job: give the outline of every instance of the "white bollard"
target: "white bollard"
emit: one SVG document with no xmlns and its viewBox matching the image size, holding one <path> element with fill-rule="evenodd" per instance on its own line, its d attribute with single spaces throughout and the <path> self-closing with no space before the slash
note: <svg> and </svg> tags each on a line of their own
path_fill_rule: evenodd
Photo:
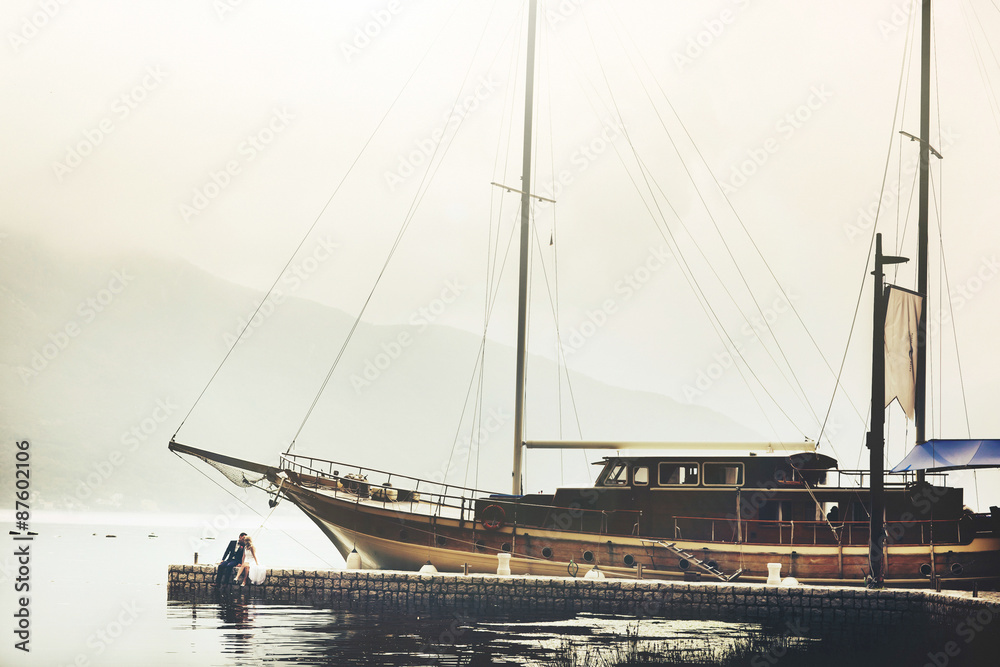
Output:
<svg viewBox="0 0 1000 667">
<path fill-rule="evenodd" d="M 419 572 L 421 574 L 436 574 L 439 572 L 429 559 L 420 569 Z"/>
<path fill-rule="evenodd" d="M 596 565 L 584 575 L 584 579 L 605 579 L 606 575 Z"/>
<path fill-rule="evenodd" d="M 362 566 L 360 554 L 357 553 L 356 549 L 352 549 L 352 552 L 348 556 L 346 560 L 346 569 L 351 570 L 358 570 L 362 569 Z"/>
<path fill-rule="evenodd" d="M 511 555 L 508 553 L 498 553 L 498 565 L 497 574 L 501 576 L 511 576 L 510 563 L 510 559 Z"/>
<path fill-rule="evenodd" d="M 768 577 L 766 581 L 766 585 L 779 585 L 781 580 L 780 571 L 781 567 L 781 563 L 767 563 L 768 573 Z"/>
</svg>

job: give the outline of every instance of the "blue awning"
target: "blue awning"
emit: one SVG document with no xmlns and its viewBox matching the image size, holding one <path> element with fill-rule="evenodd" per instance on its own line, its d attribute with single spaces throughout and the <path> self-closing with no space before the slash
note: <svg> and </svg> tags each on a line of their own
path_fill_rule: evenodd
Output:
<svg viewBox="0 0 1000 667">
<path fill-rule="evenodd" d="M 939 439 L 928 441 L 913 448 L 905 458 L 890 472 L 899 472 L 923 470 L 936 470 L 941 471 L 977 468 L 1000 467 L 1000 440 L 968 440 Z"/>
</svg>

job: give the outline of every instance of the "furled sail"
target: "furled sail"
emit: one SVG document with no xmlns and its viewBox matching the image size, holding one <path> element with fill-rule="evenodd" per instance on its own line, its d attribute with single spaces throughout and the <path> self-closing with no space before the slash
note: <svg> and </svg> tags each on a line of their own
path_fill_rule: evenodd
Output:
<svg viewBox="0 0 1000 667">
<path fill-rule="evenodd" d="M 898 400 L 908 418 L 914 419 L 915 394 L 917 367 L 917 346 L 918 324 L 922 309 L 922 297 L 915 293 L 890 285 L 886 308 L 884 348 L 885 352 L 885 402 L 886 408 L 894 400 Z"/>
<path fill-rule="evenodd" d="M 243 487 L 253 486 L 267 478 L 269 474 L 273 475 L 279 472 L 277 468 L 216 453 L 182 444 L 172 440 L 168 446 L 169 450 L 179 454 L 185 454 L 200 459 L 215 468 L 234 484 Z"/>
<path fill-rule="evenodd" d="M 903 460 L 891 472 L 901 472 L 923 470 L 934 470 L 941 471 L 977 468 L 1000 467 L 1000 440 L 936 439 L 915 446 Z"/>
</svg>

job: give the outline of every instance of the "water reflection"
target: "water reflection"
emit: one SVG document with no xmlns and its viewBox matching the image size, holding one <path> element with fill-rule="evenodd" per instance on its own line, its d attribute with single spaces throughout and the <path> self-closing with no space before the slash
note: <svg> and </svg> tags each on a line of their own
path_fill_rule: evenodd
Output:
<svg viewBox="0 0 1000 667">
<path fill-rule="evenodd" d="M 593 657 L 629 633 L 642 641 L 666 641 L 676 647 L 731 643 L 760 629 L 754 624 L 657 620 L 638 622 L 634 619 L 588 616 L 513 622 L 497 620 L 475 620 L 458 614 L 438 617 L 391 616 L 271 603 L 237 598 L 197 604 L 168 601 L 168 620 L 174 631 L 198 633 L 186 643 L 204 648 L 206 636 L 219 643 L 219 652 L 231 660 L 224 665 L 254 664 L 258 660 L 305 665 L 543 665 L 556 663 L 568 656 Z"/>
</svg>

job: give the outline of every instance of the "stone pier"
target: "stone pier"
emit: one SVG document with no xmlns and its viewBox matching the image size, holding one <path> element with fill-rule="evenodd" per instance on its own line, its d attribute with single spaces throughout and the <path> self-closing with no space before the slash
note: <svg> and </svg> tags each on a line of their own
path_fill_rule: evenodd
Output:
<svg viewBox="0 0 1000 667">
<path fill-rule="evenodd" d="M 759 584 L 684 582 L 652 580 L 596 579 L 520 576 L 437 574 L 371 570 L 343 571 L 268 570 L 265 583 L 242 588 L 226 583 L 220 592 L 214 588 L 215 567 L 207 565 L 173 565 L 168 568 L 168 598 L 172 600 L 211 600 L 220 595 L 286 603 L 298 603 L 377 613 L 460 615 L 468 618 L 491 617 L 536 618 L 574 615 L 583 612 L 629 616 L 760 622 L 777 627 L 787 626 L 814 636 L 848 636 L 855 639 L 872 639 L 905 631 L 959 636 L 991 624 L 1000 613 L 1000 593 L 982 593 L 974 599 L 969 592 L 892 589 L 873 591 L 854 587 L 774 586 Z M 1000 634 L 1000 617 L 989 631 Z"/>
</svg>

